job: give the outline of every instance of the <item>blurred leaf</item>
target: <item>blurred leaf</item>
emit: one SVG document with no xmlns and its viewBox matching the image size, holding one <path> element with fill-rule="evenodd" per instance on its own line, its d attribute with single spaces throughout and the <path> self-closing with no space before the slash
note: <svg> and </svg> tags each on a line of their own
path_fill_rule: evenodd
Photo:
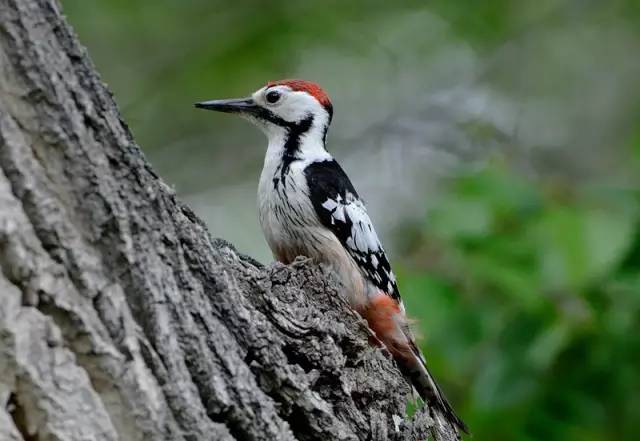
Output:
<svg viewBox="0 0 640 441">
<path fill-rule="evenodd" d="M 567 289 L 578 288 L 584 284 L 588 275 L 588 252 L 584 239 L 585 234 L 584 219 L 581 214 L 570 208 L 562 206 L 555 206 L 546 211 L 537 226 L 540 240 L 539 258 L 543 276 L 547 285 L 553 289 Z"/>
<path fill-rule="evenodd" d="M 630 247 L 635 231 L 636 219 L 628 215 L 611 211 L 595 210 L 585 214 L 585 232 L 586 252 L 589 257 L 587 271 L 593 279 L 603 276 L 613 269 L 622 259 Z"/>
<path fill-rule="evenodd" d="M 465 198 L 460 198 L 456 199 L 449 199 L 444 202 L 433 215 L 430 220 L 433 224 L 433 229 L 446 238 L 460 238 L 484 236 L 489 232 L 491 225 L 491 213 L 489 208 L 481 201 Z"/>
<path fill-rule="evenodd" d="M 538 370 L 543 370 L 548 369 L 555 360 L 559 352 L 566 347 L 571 337 L 571 332 L 567 323 L 562 322 L 558 322 L 544 330 L 541 334 L 537 336 L 533 343 L 528 350 L 528 359 L 532 367 Z"/>
</svg>

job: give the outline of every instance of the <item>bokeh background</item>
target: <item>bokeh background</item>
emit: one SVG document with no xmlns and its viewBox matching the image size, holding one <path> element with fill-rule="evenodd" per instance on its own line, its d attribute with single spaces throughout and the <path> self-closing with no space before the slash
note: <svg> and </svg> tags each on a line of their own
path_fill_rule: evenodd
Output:
<svg viewBox="0 0 640 441">
<path fill-rule="evenodd" d="M 195 110 L 191 103 L 206 99 L 243 96 L 276 78 L 300 77 L 320 82 L 332 97 L 336 112 L 328 146 L 351 176 L 388 247 L 409 312 L 414 317 L 433 371 L 478 440 L 632 440 L 640 438 L 640 8 L 638 0 L 520 0 L 360 1 L 62 0 L 65 11 L 117 100 L 140 145 L 163 179 L 206 220 L 213 235 L 231 240 L 242 251 L 266 262 L 271 258 L 255 217 L 255 192 L 266 143 L 262 135 L 238 118 Z"/>
</svg>

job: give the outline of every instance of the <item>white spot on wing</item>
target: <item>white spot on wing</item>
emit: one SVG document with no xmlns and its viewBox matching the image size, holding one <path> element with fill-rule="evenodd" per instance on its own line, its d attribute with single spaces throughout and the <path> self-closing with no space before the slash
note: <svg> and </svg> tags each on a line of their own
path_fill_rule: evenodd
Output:
<svg viewBox="0 0 640 441">
<path fill-rule="evenodd" d="M 327 199 L 322 205 L 322 207 L 330 211 L 332 211 L 338 206 L 337 202 L 332 199 Z"/>
<path fill-rule="evenodd" d="M 339 206 L 333 213 L 332 217 L 344 223 L 345 221 L 344 208 L 343 206 Z"/>
<path fill-rule="evenodd" d="M 364 231 L 361 229 L 361 224 L 353 224 L 352 231 L 357 249 L 362 252 L 365 252 L 369 250 L 367 238 Z"/>
<path fill-rule="evenodd" d="M 368 241 L 368 245 L 369 249 L 373 251 L 377 251 L 379 248 L 379 242 L 377 237 L 370 229 L 368 232 L 366 228 L 371 224 L 364 224 L 363 227 L 363 231 L 366 236 Z"/>
<path fill-rule="evenodd" d="M 358 251 L 363 252 L 376 252 L 379 248 L 379 241 L 371 224 L 371 221 L 362 202 L 354 198 L 353 195 L 349 195 L 348 200 L 350 200 L 349 204 L 345 205 L 346 216 L 351 220 L 353 224 L 351 233 L 354 238 L 354 242 Z"/>
<path fill-rule="evenodd" d="M 355 245 L 352 237 L 348 237 L 350 238 L 347 238 L 346 243 L 347 246 L 352 249 L 355 249 Z"/>
</svg>

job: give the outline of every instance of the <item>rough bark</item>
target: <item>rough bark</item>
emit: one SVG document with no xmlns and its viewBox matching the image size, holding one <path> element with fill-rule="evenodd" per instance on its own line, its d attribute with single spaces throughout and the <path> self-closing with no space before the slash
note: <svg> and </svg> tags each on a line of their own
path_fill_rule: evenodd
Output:
<svg viewBox="0 0 640 441">
<path fill-rule="evenodd" d="M 288 267 L 276 264 L 263 267 L 222 240 L 212 240 L 203 224 L 152 171 L 121 118 L 113 100 L 53 0 L 0 0 L 0 305 L 0 439 L 21 440 L 378 440 L 425 439 L 433 423 L 424 410 L 410 422 L 402 422 L 409 388 L 387 355 L 367 344 L 368 330 L 360 318 L 349 309 L 333 284 L 321 269 L 300 260 Z M 453 435 L 441 432 L 436 437 L 453 440 Z"/>
</svg>

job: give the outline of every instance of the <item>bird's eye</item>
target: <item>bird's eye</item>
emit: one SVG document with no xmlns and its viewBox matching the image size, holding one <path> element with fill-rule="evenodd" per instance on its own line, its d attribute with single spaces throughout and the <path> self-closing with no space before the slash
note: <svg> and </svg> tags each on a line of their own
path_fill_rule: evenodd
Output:
<svg viewBox="0 0 640 441">
<path fill-rule="evenodd" d="M 280 99 L 281 95 L 278 91 L 271 91 L 267 93 L 266 97 L 266 101 L 270 104 L 274 104 Z"/>
</svg>

